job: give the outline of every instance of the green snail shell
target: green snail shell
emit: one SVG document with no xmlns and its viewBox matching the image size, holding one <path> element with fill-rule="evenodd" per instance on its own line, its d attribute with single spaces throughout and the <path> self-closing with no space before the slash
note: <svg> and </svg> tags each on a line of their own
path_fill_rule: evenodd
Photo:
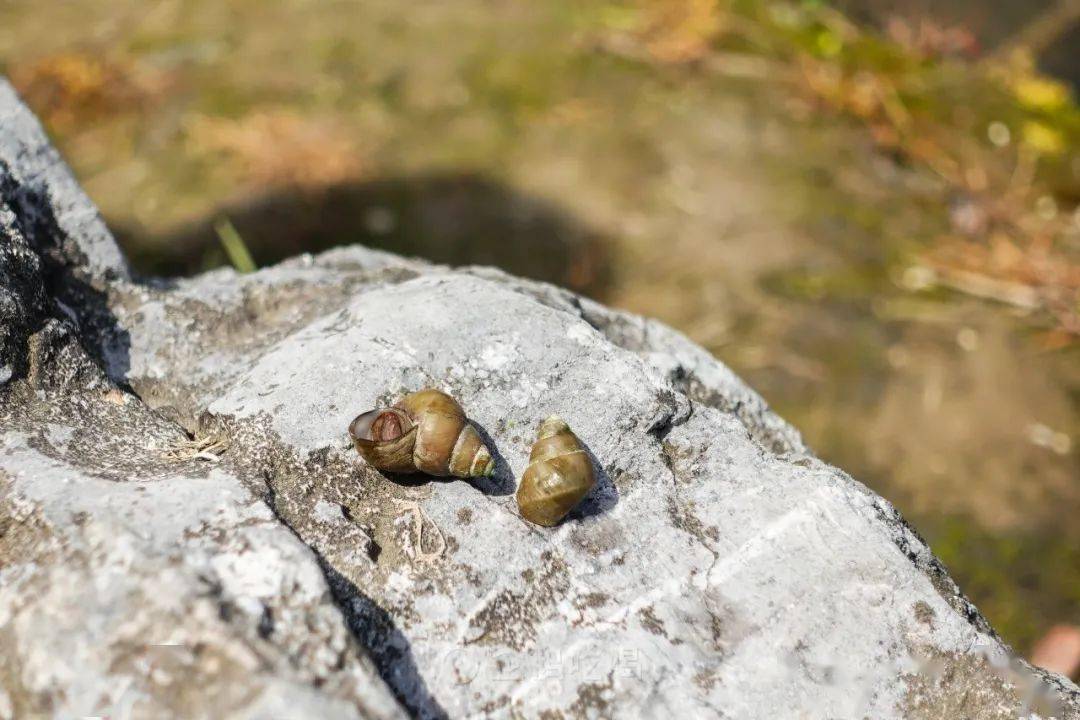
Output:
<svg viewBox="0 0 1080 720">
<path fill-rule="evenodd" d="M 426 389 L 407 395 L 392 407 L 373 410 L 357 416 L 348 428 L 358 453 L 371 465 L 380 470 L 397 473 L 421 472 L 436 476 L 475 477 L 490 476 L 494 470 L 494 459 L 476 429 L 468 420 L 460 404 L 447 394 L 435 389 Z"/>
<path fill-rule="evenodd" d="M 557 416 L 551 416 L 542 422 L 538 431 L 538 437 L 531 450 L 530 462 L 523 475 L 517 493 L 517 502 L 522 516 L 529 521 L 542 526 L 554 526 L 560 521 L 585 497 L 595 484 L 595 475 L 592 463 L 581 442 L 562 419 Z"/>
</svg>

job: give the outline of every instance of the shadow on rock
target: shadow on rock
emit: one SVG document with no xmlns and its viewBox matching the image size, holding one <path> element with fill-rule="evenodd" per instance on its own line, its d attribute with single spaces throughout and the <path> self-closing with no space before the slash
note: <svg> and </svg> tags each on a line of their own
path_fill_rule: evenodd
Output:
<svg viewBox="0 0 1080 720">
<path fill-rule="evenodd" d="M 381 677 L 411 716 L 425 720 L 444 720 L 449 716 L 432 695 L 419 671 L 408 641 L 395 624 L 390 615 L 347 578 L 320 557 L 320 562 L 336 602 L 345 615 L 351 632 L 367 650 Z"/>
<path fill-rule="evenodd" d="M 227 262 L 213 225 L 221 218 L 229 218 L 258 264 L 265 266 L 303 252 L 316 252 L 340 245 L 357 244 L 452 265 L 492 265 L 521 276 L 550 282 L 598 297 L 610 282 L 606 250 L 609 245 L 600 234 L 551 202 L 516 191 L 499 182 L 471 173 L 446 173 L 349 182 L 318 189 L 284 189 L 219 208 L 213 215 L 164 236 L 147 236 L 136 228 L 113 227 L 136 268 L 145 273 L 169 276 L 190 274 Z"/>
<path fill-rule="evenodd" d="M 16 293 L 25 293 L 35 299 L 12 324 L 24 326 L 16 329 L 28 334 L 43 327 L 46 314 L 54 318 L 73 322 L 80 344 L 114 381 L 125 386 L 130 363 L 130 338 L 110 308 L 106 291 L 96 286 L 84 269 L 88 262 L 55 217 L 52 199 L 45 187 L 17 182 L 7 166 L 0 162 L 0 205 L 10 208 L 14 230 L 23 237 L 40 260 L 40 266 L 25 269 L 25 273 L 14 273 L 13 278 L 22 280 L 24 287 L 14 286 Z M 26 357 L 15 357 L 13 363 L 16 376 L 27 374 L 34 363 Z M 33 344 L 23 341 L 17 344 L 33 349 Z M 10 243 L 16 239 L 4 237 L 3 241 Z"/>
</svg>

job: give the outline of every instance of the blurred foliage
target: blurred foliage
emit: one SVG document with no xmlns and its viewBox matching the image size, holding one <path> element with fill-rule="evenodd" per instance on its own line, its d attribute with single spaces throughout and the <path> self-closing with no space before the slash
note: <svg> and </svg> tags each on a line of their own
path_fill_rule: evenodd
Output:
<svg viewBox="0 0 1080 720">
<path fill-rule="evenodd" d="M 135 63 L 129 58 L 118 59 L 77 51 L 66 51 L 44 57 L 26 66 L 18 65 L 12 75 L 11 80 L 48 126 L 59 132 L 71 131 L 80 125 L 107 117 L 136 111 L 140 105 L 165 90 L 159 77 L 139 72 Z"/>
<path fill-rule="evenodd" d="M 864 125 L 879 150 L 930 170 L 945 183 L 953 208 L 950 226 L 915 256 L 925 268 L 923 288 L 935 284 L 1039 312 L 1036 319 L 1049 330 L 1045 340 L 1052 347 L 1080 339 L 1080 182 L 1074 169 L 1080 161 L 1080 110 L 1066 85 L 1037 73 L 1032 59 L 1019 49 L 1004 60 L 970 61 L 974 41 L 961 30 L 914 31 L 894 24 L 892 39 L 861 28 L 825 4 L 811 1 L 795 4 L 733 0 L 703 3 L 695 0 L 646 0 L 624 6 L 611 25 L 615 51 L 663 64 L 693 64 L 715 74 L 754 66 L 761 81 L 790 84 L 807 102 L 803 115 L 828 110 L 854 118 Z"/>
<path fill-rule="evenodd" d="M 286 109 L 274 109 L 248 113 L 239 118 L 196 115 L 186 121 L 185 132 L 192 156 L 210 158 L 226 156 L 236 168 L 239 180 L 243 183 L 261 188 L 278 185 L 301 188 L 325 186 L 355 177 L 361 170 L 353 142 L 347 132 L 330 122 L 311 120 Z"/>
</svg>

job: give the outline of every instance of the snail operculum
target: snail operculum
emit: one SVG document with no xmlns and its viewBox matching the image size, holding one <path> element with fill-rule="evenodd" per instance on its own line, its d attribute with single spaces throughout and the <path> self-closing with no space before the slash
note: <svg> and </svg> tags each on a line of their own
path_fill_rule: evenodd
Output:
<svg viewBox="0 0 1080 720">
<path fill-rule="evenodd" d="M 403 412 L 395 408 L 387 408 L 370 411 L 362 414 L 353 420 L 348 428 L 355 447 L 368 463 L 377 468 L 390 472 L 413 472 L 415 468 L 413 462 L 413 451 L 417 428 L 410 418 Z"/>
<path fill-rule="evenodd" d="M 585 497 L 595 484 L 595 472 L 584 446 L 563 420 L 556 416 L 551 416 L 541 423 L 537 439 L 532 448 L 529 464 L 522 476 L 517 495 L 517 500 L 522 516 L 534 523 L 545 526 L 556 525 Z"/>
<path fill-rule="evenodd" d="M 371 411 L 358 416 L 350 425 L 350 434 L 358 451 L 374 468 L 391 472 L 412 472 L 419 471 L 438 476 L 475 477 L 490 475 L 494 470 L 494 460 L 476 429 L 468 421 L 462 408 L 452 397 L 438 390 L 427 389 L 407 395 L 393 407 Z"/>
</svg>

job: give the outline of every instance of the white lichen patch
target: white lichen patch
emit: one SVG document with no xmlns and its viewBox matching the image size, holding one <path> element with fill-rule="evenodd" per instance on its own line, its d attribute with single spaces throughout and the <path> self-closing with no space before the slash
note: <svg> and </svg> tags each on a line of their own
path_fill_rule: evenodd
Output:
<svg viewBox="0 0 1080 720">
<path fill-rule="evenodd" d="M 62 452 L 66 449 L 69 442 L 74 435 L 76 429 L 71 426 L 54 423 L 49 423 L 46 427 L 45 440 L 53 447 L 57 450 Z"/>
</svg>

